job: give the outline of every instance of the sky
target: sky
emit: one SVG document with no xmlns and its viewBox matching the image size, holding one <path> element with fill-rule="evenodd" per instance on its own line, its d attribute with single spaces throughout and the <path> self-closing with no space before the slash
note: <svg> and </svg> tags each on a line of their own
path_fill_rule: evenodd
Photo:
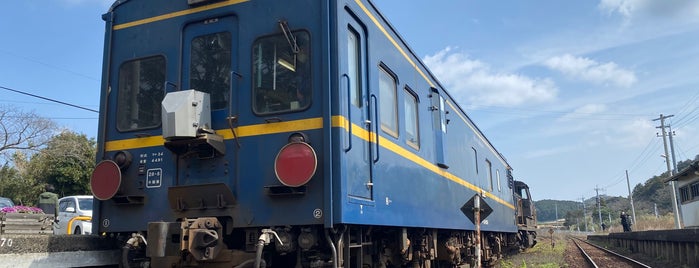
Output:
<svg viewBox="0 0 699 268">
<path fill-rule="evenodd" d="M 673 140 L 677 162 L 693 158 L 699 151 L 699 109 L 699 0 L 536 0 L 525 1 L 481 0 L 451 0 L 421 1 L 375 0 L 374 3 L 486 136 L 512 167 L 515 178 L 529 183 L 534 199 L 578 200 L 596 195 L 627 196 L 626 170 L 632 187 L 666 171 L 662 137 L 658 137 L 659 115 L 674 115 L 665 121 L 674 132 Z M 21 1 L 0 1 L 0 86 L 23 91 L 98 110 L 104 31 L 104 23 L 101 18 L 113 1 L 101 0 L 25 0 Z M 9 105 L 53 119 L 62 127 L 93 137 L 97 136 L 97 113 L 64 106 L 0 89 L 0 105 Z"/>
</svg>

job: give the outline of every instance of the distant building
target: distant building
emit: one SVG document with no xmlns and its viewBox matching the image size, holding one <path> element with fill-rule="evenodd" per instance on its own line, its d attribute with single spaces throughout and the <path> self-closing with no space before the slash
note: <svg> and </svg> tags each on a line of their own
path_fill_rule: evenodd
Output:
<svg viewBox="0 0 699 268">
<path fill-rule="evenodd" d="M 699 228 L 699 161 L 695 161 L 686 168 L 664 181 L 664 182 L 677 181 L 675 185 L 681 207 L 680 211 L 685 228 Z"/>
</svg>

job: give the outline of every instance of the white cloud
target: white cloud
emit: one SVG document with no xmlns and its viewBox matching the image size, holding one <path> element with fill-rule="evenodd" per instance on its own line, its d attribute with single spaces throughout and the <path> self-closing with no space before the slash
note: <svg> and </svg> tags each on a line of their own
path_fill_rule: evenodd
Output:
<svg viewBox="0 0 699 268">
<path fill-rule="evenodd" d="M 626 19 L 628 20 L 639 15 L 648 15 L 658 17 L 662 17 L 671 18 L 679 16 L 686 17 L 684 16 L 691 17 L 699 15 L 699 1 L 693 0 L 601 0 L 597 7 L 606 13 L 611 14 L 618 13 Z"/>
<path fill-rule="evenodd" d="M 557 120 L 560 122 L 578 119 L 583 118 L 590 118 L 590 117 L 607 111 L 607 106 L 603 104 L 587 104 L 576 109 L 572 112 L 565 114 Z"/>
<path fill-rule="evenodd" d="M 640 8 L 640 6 L 645 5 L 645 0 L 601 0 L 598 6 L 600 9 L 609 13 L 617 13 L 621 14 L 624 18 L 630 18 L 634 12 Z"/>
<path fill-rule="evenodd" d="M 628 87 L 634 84 L 637 80 L 635 73 L 620 67 L 615 62 L 599 63 L 588 58 L 580 57 L 576 57 L 569 54 L 564 54 L 566 55 L 553 57 L 546 60 L 543 64 L 549 68 L 560 72 L 572 78 L 599 84 L 604 84 L 611 83 L 617 86 Z"/>
<path fill-rule="evenodd" d="M 693 0 L 675 0 L 653 1 L 645 0 L 648 2 L 647 9 L 649 13 L 656 16 L 667 17 L 681 16 L 688 17 L 692 17 L 696 19 L 696 16 L 699 15 L 699 1 Z"/>
<path fill-rule="evenodd" d="M 628 147 L 637 147 L 645 145 L 648 141 L 648 137 L 653 137 L 657 131 L 653 122 L 644 118 L 640 118 L 623 124 L 619 124 L 617 130 L 616 138 L 612 138 L 613 142 L 616 144 Z"/>
<path fill-rule="evenodd" d="M 525 158 L 532 159 L 546 157 L 559 155 L 567 153 L 575 150 L 579 147 L 577 146 L 571 145 L 567 145 L 565 146 L 555 147 L 551 147 L 542 149 L 538 149 L 531 151 L 526 152 L 524 155 Z"/>
<path fill-rule="evenodd" d="M 575 110 L 574 113 L 589 114 L 594 114 L 606 111 L 607 109 L 606 105 L 602 104 L 587 104 Z"/>
<path fill-rule="evenodd" d="M 432 55 L 425 56 L 423 60 L 442 83 L 459 101 L 481 105 L 515 105 L 550 102 L 556 98 L 558 90 L 554 82 L 549 79 L 537 79 L 517 74 L 501 73 L 492 72 L 487 64 L 476 60 L 469 59 L 467 55 L 454 51 L 450 46 Z"/>
</svg>

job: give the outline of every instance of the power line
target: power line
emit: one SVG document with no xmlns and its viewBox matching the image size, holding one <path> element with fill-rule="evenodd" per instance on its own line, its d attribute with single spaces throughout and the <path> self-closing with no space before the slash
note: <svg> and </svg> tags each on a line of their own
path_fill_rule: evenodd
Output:
<svg viewBox="0 0 699 268">
<path fill-rule="evenodd" d="M 636 170 L 639 166 L 643 166 L 655 153 L 657 153 L 660 148 L 660 144 L 653 142 L 655 140 L 651 140 L 647 147 L 644 150 L 637 158 L 635 162 L 631 166 L 628 170 Z"/>
<path fill-rule="evenodd" d="M 47 119 L 66 120 L 92 120 L 99 119 L 96 117 L 42 117 Z M 5 115 L 4 118 L 9 118 L 26 119 L 30 119 L 35 117 L 29 116 L 11 116 Z"/>
<path fill-rule="evenodd" d="M 1 101 L 0 99 L 0 103 L 24 104 L 39 105 L 43 105 L 58 106 L 63 104 L 56 103 L 43 101 L 39 100 L 33 101 L 10 100 L 8 100 L 2 99 Z M 94 107 L 98 105 L 96 105 L 82 105 L 88 107 Z"/>
<path fill-rule="evenodd" d="M 99 113 L 99 111 L 92 109 L 72 104 L 41 96 L 14 89 L 2 86 L 0 86 L 0 88 L 10 91 L 34 97 L 61 104 L 85 110 L 97 113 Z"/>
<path fill-rule="evenodd" d="M 692 160 L 693 159 L 689 159 L 681 146 L 675 140 L 675 144 L 676 150 L 678 154 L 680 159 L 686 159 Z M 679 160 L 681 161 L 683 160 Z"/>
<path fill-rule="evenodd" d="M 485 113 L 513 114 L 520 115 L 527 113 L 533 115 L 541 114 L 539 115 L 553 116 L 558 115 L 571 117 L 572 119 L 591 120 L 614 121 L 619 121 L 628 120 L 629 117 L 641 117 L 650 116 L 647 114 L 611 113 L 590 113 L 575 111 L 572 112 L 568 111 L 561 111 L 545 110 L 533 109 L 517 108 L 498 106 L 476 105 L 469 105 L 464 109 L 468 109 Z"/>
<path fill-rule="evenodd" d="M 688 99 L 688 100 L 682 107 L 678 112 L 677 114 L 684 114 L 678 118 L 677 121 L 672 122 L 676 125 L 676 128 L 682 125 L 683 121 L 686 119 L 699 109 L 699 106 L 695 105 L 695 103 L 699 98 L 699 93 L 698 91 L 695 95 Z M 694 108 L 690 111 L 687 111 L 692 107 Z"/>
<path fill-rule="evenodd" d="M 64 67 L 59 66 L 51 64 L 32 58 L 24 56 L 14 54 L 0 49 L 0 52 L 13 56 L 27 60 L 36 63 L 52 68 L 76 75 L 90 80 L 99 81 L 99 79 L 94 77 L 77 72 Z"/>
<path fill-rule="evenodd" d="M 41 101 L 29 101 L 11 100 L 6 100 L 2 99 L 4 100 L 0 100 L 0 102 L 7 103 L 14 103 L 29 104 L 48 105 L 57 105 L 54 103 L 49 103 Z"/>
<path fill-rule="evenodd" d="M 672 122 L 675 123 L 680 126 L 675 127 L 678 128 L 688 125 L 693 122 L 697 120 L 699 117 L 699 113 L 698 113 L 694 115 L 690 114 L 682 118 L 686 120 L 680 120 L 676 122 Z M 687 116 L 692 116 L 692 117 L 687 119 Z M 692 111 L 692 112 L 696 111 L 696 109 Z"/>
<path fill-rule="evenodd" d="M 686 159 L 694 160 L 697 156 L 698 155 L 695 155 L 690 158 L 689 155 L 686 154 L 691 151 L 695 151 L 698 147 L 699 149 L 699 144 L 695 144 L 695 145 L 689 147 L 688 149 L 684 150 L 681 151 L 685 158 Z"/>
<path fill-rule="evenodd" d="M 652 137 L 648 143 L 642 151 L 630 164 L 630 168 L 627 170 L 635 171 L 639 166 L 643 166 L 649 159 L 657 150 L 660 145 L 654 142 L 656 137 Z M 607 185 L 603 188 L 610 188 L 622 182 L 626 179 L 623 172 L 620 172 L 621 174 L 613 176 L 609 181 L 613 181 Z"/>
</svg>

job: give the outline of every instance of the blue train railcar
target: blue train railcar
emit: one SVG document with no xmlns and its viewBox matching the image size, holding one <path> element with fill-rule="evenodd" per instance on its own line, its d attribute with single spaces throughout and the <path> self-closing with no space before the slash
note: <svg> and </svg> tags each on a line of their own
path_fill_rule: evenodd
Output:
<svg viewBox="0 0 699 268">
<path fill-rule="evenodd" d="M 507 250 L 532 245 L 533 231 L 518 226 L 514 185 L 511 168 L 369 0 L 328 1 L 294 0 L 118 0 L 103 17 L 106 27 L 97 164 L 90 183 L 96 199 L 93 224 L 94 232 L 119 239 L 124 242 L 124 266 L 185 267 L 194 266 L 223 267 L 449 267 L 475 263 L 492 264 Z"/>
</svg>

